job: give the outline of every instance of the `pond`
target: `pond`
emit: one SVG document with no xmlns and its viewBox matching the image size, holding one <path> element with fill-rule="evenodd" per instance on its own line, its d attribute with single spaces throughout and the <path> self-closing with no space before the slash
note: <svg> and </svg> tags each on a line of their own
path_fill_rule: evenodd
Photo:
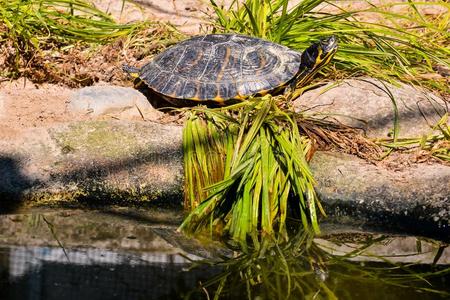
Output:
<svg viewBox="0 0 450 300">
<path fill-rule="evenodd" d="M 0 299 L 212 299 L 221 279 L 225 279 L 220 299 L 247 299 L 248 292 L 252 299 L 447 299 L 450 295 L 450 252 L 438 242 L 413 237 L 389 236 L 359 232 L 352 229 L 340 229 L 324 225 L 324 231 L 328 233 L 315 241 L 306 251 L 295 248 L 309 239 L 300 239 L 288 246 L 267 251 L 264 256 L 252 254 L 240 256 L 214 242 L 200 242 L 176 232 L 177 226 L 182 217 L 181 212 L 158 210 L 118 209 L 96 210 L 44 210 L 0 216 Z M 210 263 L 201 263 L 192 268 L 192 263 L 205 259 Z M 223 260 L 219 257 L 230 257 Z"/>
</svg>

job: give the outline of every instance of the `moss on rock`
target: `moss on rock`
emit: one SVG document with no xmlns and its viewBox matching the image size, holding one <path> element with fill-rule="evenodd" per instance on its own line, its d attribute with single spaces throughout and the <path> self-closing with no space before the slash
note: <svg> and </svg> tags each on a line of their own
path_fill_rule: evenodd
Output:
<svg viewBox="0 0 450 300">
<path fill-rule="evenodd" d="M 117 159 L 132 155 L 139 149 L 139 144 L 132 132 L 126 127 L 106 121 L 91 121 L 89 122 L 82 122 L 70 124 L 63 130 L 55 130 L 50 132 L 63 154 L 67 154 L 77 152 L 82 155 L 87 155 L 93 157 L 100 157 L 110 159 Z"/>
</svg>

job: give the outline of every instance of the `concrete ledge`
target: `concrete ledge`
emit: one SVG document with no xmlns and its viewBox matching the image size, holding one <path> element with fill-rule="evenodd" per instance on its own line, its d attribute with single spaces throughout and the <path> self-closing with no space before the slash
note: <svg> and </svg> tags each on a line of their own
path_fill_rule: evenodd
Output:
<svg viewBox="0 0 450 300">
<path fill-rule="evenodd" d="M 90 121 L 85 122 L 62 124 L 53 127 L 29 129 L 15 139 L 0 141 L 0 204 L 3 211 L 11 211 L 21 206 L 77 206 L 81 204 L 162 205 L 180 208 L 182 202 L 183 180 L 182 151 L 182 127 L 140 121 Z M 390 171 L 349 155 L 327 152 L 318 152 L 310 163 L 318 183 L 317 190 L 329 216 L 328 221 L 366 228 L 425 235 L 448 240 L 450 236 L 450 167 L 437 164 L 415 164 L 399 172 Z"/>
</svg>

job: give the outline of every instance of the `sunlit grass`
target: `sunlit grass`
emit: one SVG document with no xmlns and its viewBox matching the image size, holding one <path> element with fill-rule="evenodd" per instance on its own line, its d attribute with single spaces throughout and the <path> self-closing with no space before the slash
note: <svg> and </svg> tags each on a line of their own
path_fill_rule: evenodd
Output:
<svg viewBox="0 0 450 300">
<path fill-rule="evenodd" d="M 109 42 L 115 38 L 128 35 L 143 24 L 118 24 L 106 13 L 98 9 L 89 2 L 80 0 L 0 0 L 0 22 L 6 28 L 0 35 L 3 41 L 10 40 L 14 46 L 20 51 L 27 51 L 31 49 L 38 50 L 52 42 L 67 43 L 78 41 L 83 41 L 97 43 L 104 43 Z"/>
<path fill-rule="evenodd" d="M 215 1 L 211 0 L 218 19 L 213 26 L 214 30 L 224 32 L 237 32 L 265 38 L 285 45 L 294 49 L 303 50 L 320 37 L 334 35 L 339 38 L 339 49 L 332 64 L 321 72 L 327 76 L 344 77 L 366 75 L 389 81 L 400 80 L 436 89 L 445 93 L 450 92 L 447 81 L 434 70 L 440 66 L 450 68 L 450 34 L 448 30 L 450 21 L 450 4 L 445 1 L 433 1 L 421 2 L 407 1 L 373 5 L 368 1 L 367 8 L 358 10 L 345 10 L 338 1 L 304 0 L 288 9 L 289 0 L 258 0 L 234 1 L 230 7 L 221 7 Z M 445 13 L 435 16 L 424 15 L 420 9 L 428 5 L 434 5 L 443 9 Z M 361 21 L 361 16 L 372 15 L 375 21 Z M 405 13 L 396 12 L 394 8 L 405 8 Z M 327 4 L 333 11 L 323 9 Z"/>
<path fill-rule="evenodd" d="M 124 25 L 118 24 L 107 14 L 86 1 L 78 0 L 18 0 L 8 1 L 2 0 L 0 9 L 2 22 L 5 24 L 8 30 L 8 34 L 14 38 L 24 40 L 28 39 L 31 44 L 37 47 L 39 43 L 46 39 L 63 40 L 81 40 L 93 42 L 106 42 L 116 37 L 128 34 L 141 24 Z"/>
<path fill-rule="evenodd" d="M 267 246 L 265 242 L 288 239 L 285 221 L 288 214 L 288 206 L 297 212 L 304 228 L 312 227 L 315 232 L 319 233 L 318 218 L 318 211 L 324 214 L 314 189 L 315 182 L 310 171 L 306 158 L 311 148 L 310 140 L 300 134 L 294 114 L 290 114 L 279 108 L 276 98 L 268 96 L 248 101 L 221 109 L 211 109 L 201 108 L 193 109 L 184 131 L 185 191 L 186 197 L 185 206 L 193 210 L 185 220 L 180 228 L 190 232 L 196 232 L 208 229 L 246 251 L 250 246 L 259 249 Z"/>
</svg>

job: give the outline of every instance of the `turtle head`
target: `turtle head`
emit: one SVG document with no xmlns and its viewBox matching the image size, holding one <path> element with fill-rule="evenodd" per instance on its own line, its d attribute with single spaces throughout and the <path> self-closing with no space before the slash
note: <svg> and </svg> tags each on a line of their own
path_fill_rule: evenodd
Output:
<svg viewBox="0 0 450 300">
<path fill-rule="evenodd" d="M 334 35 L 330 37 L 325 39 L 320 40 L 313 44 L 302 53 L 301 60 L 301 67 L 311 69 L 317 69 L 323 66 L 329 62 L 334 55 L 337 50 L 337 39 Z"/>
<path fill-rule="evenodd" d="M 336 52 L 338 47 L 338 42 L 336 36 L 332 36 L 320 40 L 309 47 L 302 53 L 301 60 L 300 68 L 294 83 L 296 87 L 305 86 L 320 69 L 330 61 Z"/>
</svg>

